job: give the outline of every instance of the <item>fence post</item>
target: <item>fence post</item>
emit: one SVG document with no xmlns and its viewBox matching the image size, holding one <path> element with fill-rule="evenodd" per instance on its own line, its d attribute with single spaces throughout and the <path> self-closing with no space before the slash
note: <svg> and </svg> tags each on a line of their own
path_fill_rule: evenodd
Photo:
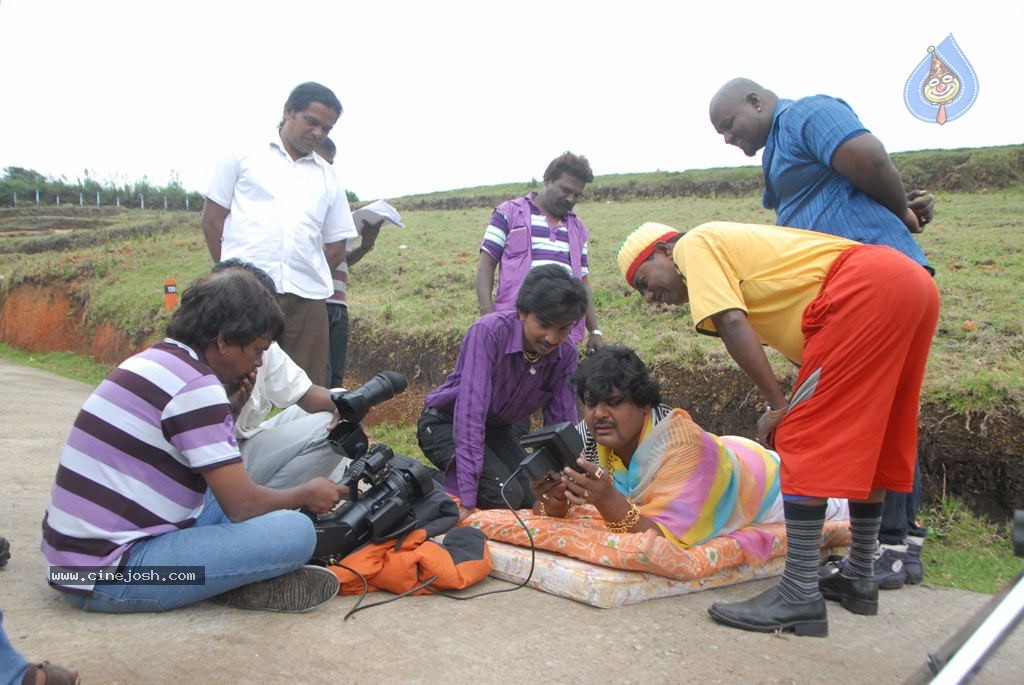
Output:
<svg viewBox="0 0 1024 685">
<path fill-rule="evenodd" d="M 165 310 L 169 312 L 170 311 L 177 307 L 179 298 L 175 279 L 169 277 L 164 280 Z"/>
<path fill-rule="evenodd" d="M 116 205 L 119 209 L 120 208 L 120 195 L 116 196 Z"/>
<path fill-rule="evenodd" d="M 60 206 L 60 198 L 59 194 L 57 195 L 56 196 L 56 205 Z"/>
<path fill-rule="evenodd" d="M 185 207 L 186 211 L 189 211 L 189 197 L 187 192 L 186 191 L 185 198 Z"/>
<path fill-rule="evenodd" d="M 38 205 L 40 201 L 39 195 L 39 191 L 37 188 L 35 191 L 35 204 Z"/>
<path fill-rule="evenodd" d="M 80 206 L 84 206 L 84 195 L 81 191 L 79 194 L 80 198 Z"/>
<path fill-rule="evenodd" d="M 100 193 L 98 190 L 96 193 L 96 206 L 99 207 L 100 205 Z"/>
<path fill-rule="evenodd" d="M 13 206 L 16 206 L 17 204 L 17 194 L 15 191 L 13 194 Z"/>
<path fill-rule="evenodd" d="M 145 208 L 145 202 L 144 197 L 145 196 L 141 195 L 139 196 L 140 200 L 140 209 L 144 210 Z"/>
</svg>

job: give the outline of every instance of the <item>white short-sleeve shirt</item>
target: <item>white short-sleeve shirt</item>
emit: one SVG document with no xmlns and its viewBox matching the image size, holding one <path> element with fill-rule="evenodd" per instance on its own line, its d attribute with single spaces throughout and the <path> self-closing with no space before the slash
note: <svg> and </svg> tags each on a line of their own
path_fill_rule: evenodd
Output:
<svg viewBox="0 0 1024 685">
<path fill-rule="evenodd" d="M 324 245 L 357 236 L 346 193 L 332 167 L 314 153 L 292 161 L 276 132 L 268 142 L 250 151 L 229 153 L 217 164 L 205 198 L 230 210 L 224 225 L 221 259 L 240 258 L 259 266 L 273 279 L 279 293 L 290 293 L 309 299 L 325 299 L 333 294 L 332 276 L 324 253 Z"/>
<path fill-rule="evenodd" d="M 287 408 L 298 402 L 313 385 L 307 374 L 274 341 L 263 354 L 263 364 L 257 371 L 256 379 L 251 395 L 238 414 L 235 425 L 235 434 L 240 439 L 252 437 L 261 430 L 261 425 L 273 408 Z"/>
</svg>

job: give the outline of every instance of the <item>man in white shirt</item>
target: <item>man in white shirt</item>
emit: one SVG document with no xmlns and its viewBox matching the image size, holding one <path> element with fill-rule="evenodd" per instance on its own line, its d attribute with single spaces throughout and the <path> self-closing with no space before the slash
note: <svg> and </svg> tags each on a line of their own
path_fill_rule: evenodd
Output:
<svg viewBox="0 0 1024 685">
<path fill-rule="evenodd" d="M 284 107 L 283 118 L 271 140 L 248 151 L 230 153 L 218 163 L 205 197 L 202 223 L 208 248 L 215 262 L 235 257 L 254 263 L 272 278 L 287 325 L 279 344 L 317 386 L 326 384 L 328 325 L 325 301 L 333 292 L 331 272 L 345 257 L 345 239 L 357 236 L 346 194 L 331 166 L 314 153 L 341 115 L 341 104 L 330 89 L 313 82 L 301 84 L 292 91 Z"/>
<path fill-rule="evenodd" d="M 319 476 L 329 477 L 342 461 L 342 457 L 327 441 L 328 434 L 339 418 L 328 389 L 311 383 L 309 378 L 275 342 L 264 353 L 263 366 L 256 372 L 251 384 L 251 393 L 237 414 L 235 432 L 245 468 L 255 483 L 273 488 L 289 488 Z M 269 420 L 264 420 L 273 409 L 287 407 Z"/>
<path fill-rule="evenodd" d="M 338 414 L 329 390 L 312 382 L 306 374 L 275 341 L 263 353 L 261 366 L 253 370 L 237 384 L 227 388 L 235 425 L 235 433 L 245 469 L 254 483 L 273 488 L 289 488 L 320 476 L 329 477 L 342 461 L 342 457 L 327 441 L 329 431 L 337 423 Z M 252 274 L 272 293 L 274 284 L 267 274 L 251 263 L 234 258 L 218 263 L 213 270 L 242 269 Z M 265 420 L 273 409 L 285 409 L 271 419 Z"/>
</svg>

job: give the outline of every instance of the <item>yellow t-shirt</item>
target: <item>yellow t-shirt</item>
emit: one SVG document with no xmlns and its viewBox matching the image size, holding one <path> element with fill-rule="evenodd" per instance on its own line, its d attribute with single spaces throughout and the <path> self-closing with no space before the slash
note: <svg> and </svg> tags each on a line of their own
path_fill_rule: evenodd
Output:
<svg viewBox="0 0 1024 685">
<path fill-rule="evenodd" d="M 710 316 L 732 309 L 742 310 L 761 341 L 796 362 L 801 361 L 804 339 L 801 329 L 801 317 L 806 306 L 817 296 L 829 268 L 841 252 L 859 243 L 843 238 L 801 229 L 726 222 L 710 222 L 686 232 L 675 244 L 673 259 L 686 280 L 692 316 L 698 332 L 717 336 Z"/>
</svg>

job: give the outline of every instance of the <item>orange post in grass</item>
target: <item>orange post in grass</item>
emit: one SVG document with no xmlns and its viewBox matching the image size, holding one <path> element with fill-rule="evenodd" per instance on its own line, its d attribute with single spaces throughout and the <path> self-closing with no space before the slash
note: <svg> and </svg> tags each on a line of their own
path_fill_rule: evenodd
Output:
<svg viewBox="0 0 1024 685">
<path fill-rule="evenodd" d="M 166 311 L 171 311 L 178 306 L 179 296 L 175 278 L 166 278 L 164 282 L 165 307 Z"/>
</svg>

